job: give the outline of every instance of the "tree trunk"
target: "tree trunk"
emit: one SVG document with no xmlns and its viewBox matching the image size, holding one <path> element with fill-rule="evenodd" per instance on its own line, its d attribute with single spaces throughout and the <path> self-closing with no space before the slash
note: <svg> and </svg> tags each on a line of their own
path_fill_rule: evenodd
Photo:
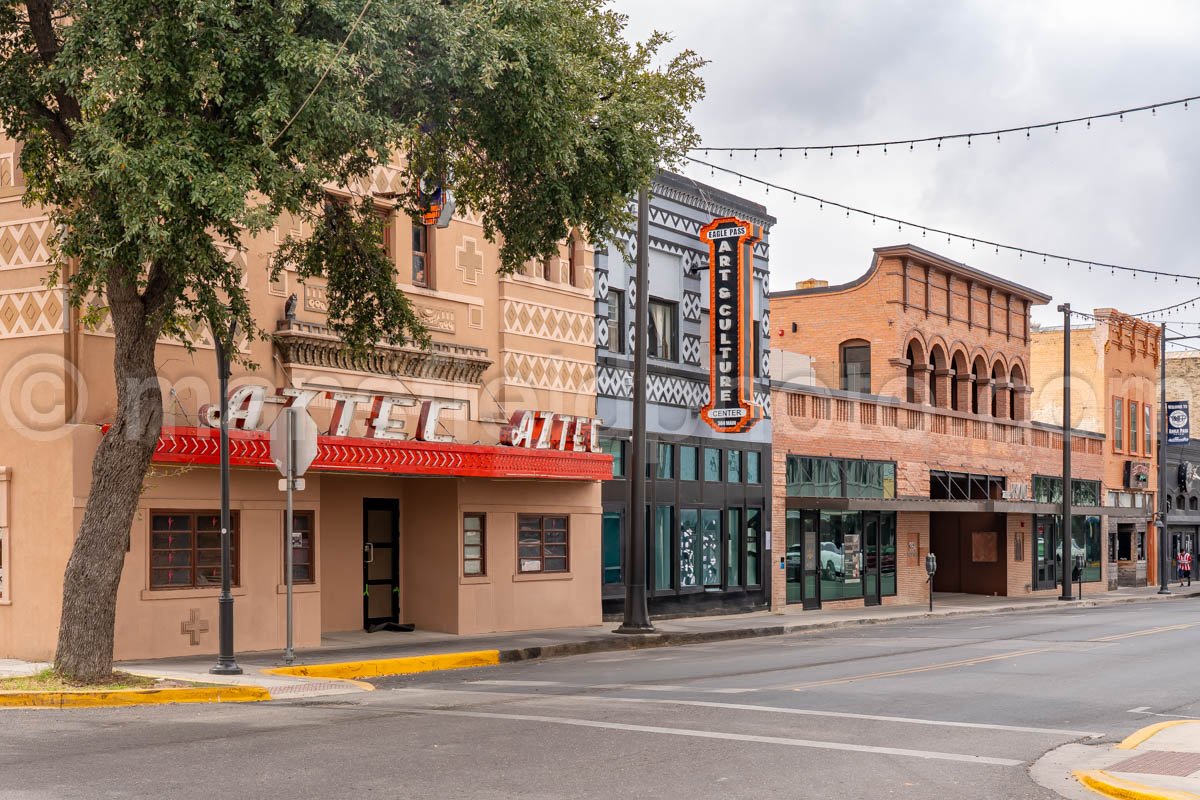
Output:
<svg viewBox="0 0 1200 800">
<path fill-rule="evenodd" d="M 91 486 L 81 525 L 64 576 L 63 603 L 54 669 L 70 680 L 92 683 L 108 680 L 112 672 L 117 591 L 129 543 L 132 521 L 162 425 L 162 399 L 154 359 L 160 325 L 149 322 L 144 299 L 133 287 L 109 281 L 108 295 L 115 336 L 114 373 L 118 410 L 112 427 L 103 437 L 93 460 Z"/>
</svg>

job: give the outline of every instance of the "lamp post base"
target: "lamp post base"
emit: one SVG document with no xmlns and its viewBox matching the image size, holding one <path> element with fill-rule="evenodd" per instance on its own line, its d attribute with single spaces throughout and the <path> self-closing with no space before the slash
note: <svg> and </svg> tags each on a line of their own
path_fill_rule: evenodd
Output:
<svg viewBox="0 0 1200 800">
<path fill-rule="evenodd" d="M 1074 601 L 1076 598 L 1070 595 L 1063 596 L 1061 594 L 1057 599 L 1061 601 Z"/>
<path fill-rule="evenodd" d="M 223 664 L 219 663 L 209 669 L 210 674 L 223 675 L 243 675 L 243 669 L 235 663 L 231 664 Z"/>
<path fill-rule="evenodd" d="M 1173 593 L 1167 588 L 1163 587 L 1158 590 L 1157 595 L 1169 595 Z"/>
<path fill-rule="evenodd" d="M 623 624 L 612 632 L 619 634 L 654 634 L 658 632 L 651 623 L 647 623 L 643 626 L 634 624 L 627 625 Z"/>
</svg>

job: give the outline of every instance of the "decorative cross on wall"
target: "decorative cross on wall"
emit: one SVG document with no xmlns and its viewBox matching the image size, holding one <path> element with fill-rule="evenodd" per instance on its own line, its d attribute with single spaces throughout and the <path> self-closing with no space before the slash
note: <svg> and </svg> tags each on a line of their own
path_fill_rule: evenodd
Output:
<svg viewBox="0 0 1200 800">
<path fill-rule="evenodd" d="M 189 610 L 189 619 L 181 622 L 181 634 L 190 636 L 190 645 L 194 646 L 198 646 L 200 642 L 200 634 L 207 633 L 210 629 L 210 625 L 208 619 L 200 619 L 200 613 L 199 609 L 193 608 Z"/>
<path fill-rule="evenodd" d="M 462 279 L 464 283 L 473 285 L 478 283 L 479 277 L 483 269 L 484 258 L 482 253 L 477 248 L 475 239 L 468 237 L 463 237 L 462 242 L 456 249 L 456 267 L 462 274 Z"/>
</svg>

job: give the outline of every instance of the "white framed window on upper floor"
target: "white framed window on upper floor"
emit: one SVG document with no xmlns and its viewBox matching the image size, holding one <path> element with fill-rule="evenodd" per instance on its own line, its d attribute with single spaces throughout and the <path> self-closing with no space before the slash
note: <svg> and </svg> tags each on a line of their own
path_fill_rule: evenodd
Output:
<svg viewBox="0 0 1200 800">
<path fill-rule="evenodd" d="M 649 305 L 649 339 L 648 356 L 667 361 L 678 361 L 677 304 L 651 298 Z"/>
</svg>

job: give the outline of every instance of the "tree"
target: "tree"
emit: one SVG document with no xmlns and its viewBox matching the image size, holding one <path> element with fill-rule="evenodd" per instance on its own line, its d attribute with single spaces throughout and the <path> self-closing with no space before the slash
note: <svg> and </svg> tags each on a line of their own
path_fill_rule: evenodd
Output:
<svg viewBox="0 0 1200 800">
<path fill-rule="evenodd" d="M 703 92 L 699 58 L 689 51 L 661 60 L 662 34 L 635 45 L 623 40 L 625 19 L 594 0 L 0 0 L 0 122 L 9 136 L 21 141 L 26 203 L 45 205 L 60 232 L 54 243 L 58 261 L 72 267 L 50 278 L 64 282 L 70 303 L 110 316 L 115 336 L 116 414 L 95 455 L 89 498 L 64 579 L 63 606 L 55 665 L 63 676 L 87 682 L 111 673 L 117 588 L 136 504 L 162 424 L 162 400 L 155 377 L 155 342 L 207 323 L 224 332 L 235 318 L 242 330 L 257 331 L 235 268 L 222 253 L 289 213 L 311 221 L 315 233 L 305 241 L 289 242 L 282 254 L 306 276 L 322 275 L 330 285 L 330 323 L 352 347 L 423 339 L 422 330 L 379 248 L 380 224 L 366 206 L 327 204 L 327 187 L 351 185 L 385 163 L 404 162 L 410 187 L 401 204 L 412 213 L 420 210 L 422 178 L 449 180 L 460 204 L 482 213 L 487 234 L 501 242 L 502 270 L 551 251 L 572 227 L 586 230 L 597 242 L 627 225 L 627 199 L 696 141 L 686 114 Z"/>
</svg>

